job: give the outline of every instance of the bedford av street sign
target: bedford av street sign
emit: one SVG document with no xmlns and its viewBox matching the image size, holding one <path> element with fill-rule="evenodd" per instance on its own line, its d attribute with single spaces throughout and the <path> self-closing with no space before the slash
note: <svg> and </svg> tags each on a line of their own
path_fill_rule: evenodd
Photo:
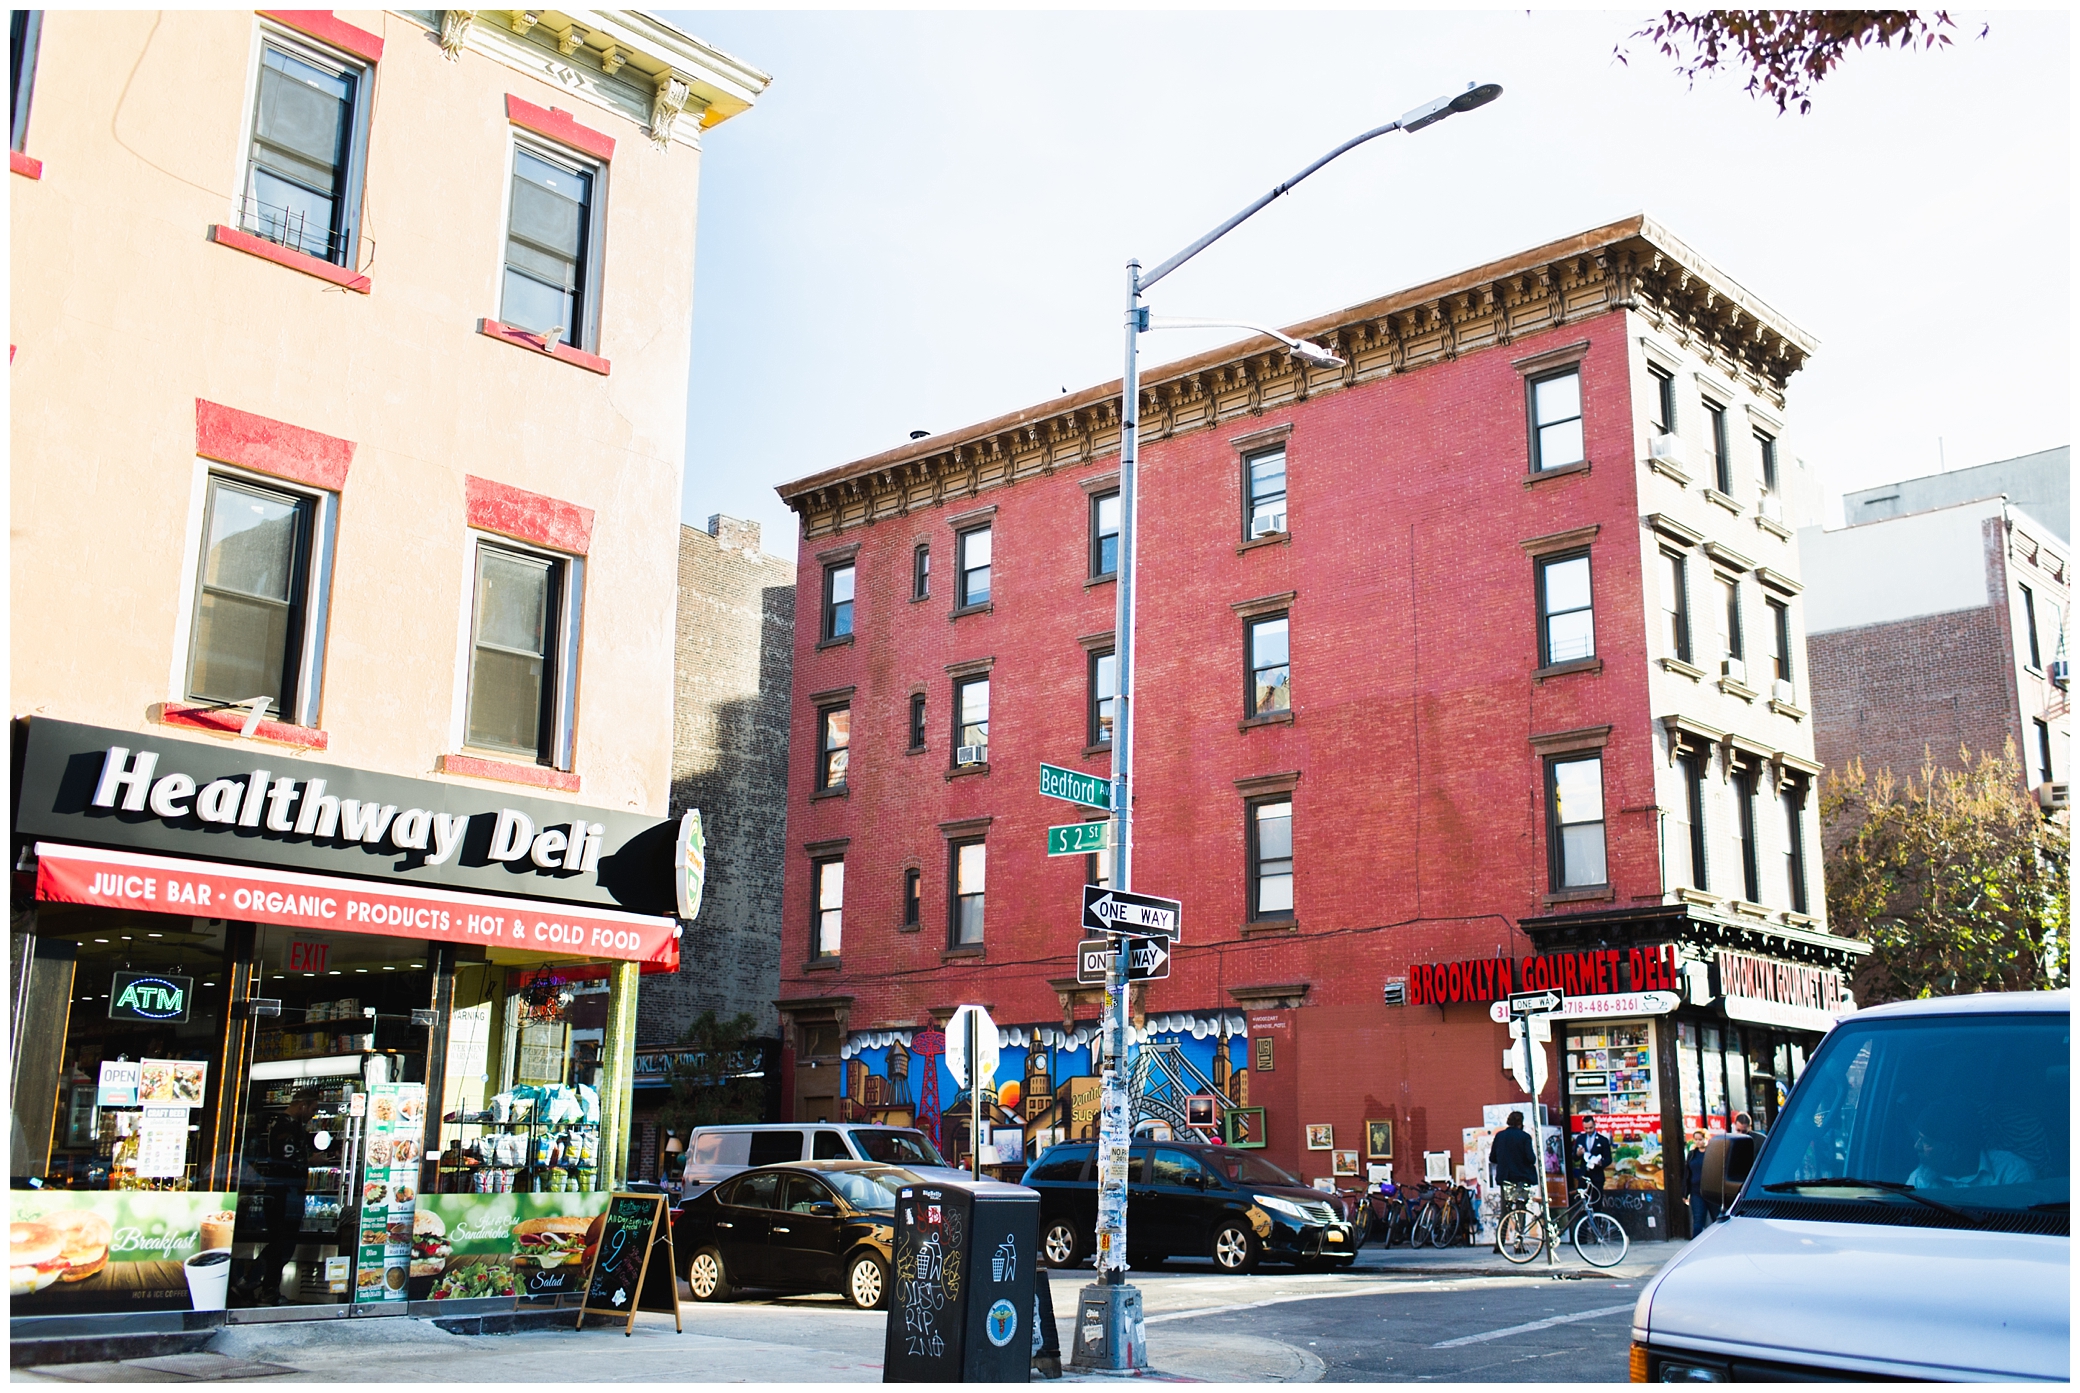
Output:
<svg viewBox="0 0 2080 1393">
<path fill-rule="evenodd" d="M 1158 938 L 1126 938 L 1121 940 L 1128 953 L 1126 977 L 1131 981 L 1164 979 L 1170 976 L 1171 945 L 1169 940 Z M 1106 981 L 1114 946 L 1113 940 L 1101 938 L 1080 940 L 1077 951 L 1078 982 L 1083 985 L 1102 985 Z"/>
<path fill-rule="evenodd" d="M 1111 811 L 1111 783 L 1108 777 L 1087 774 L 1043 763 L 1040 767 L 1040 792 L 1042 796 L 1060 799 L 1104 811 Z"/>
<path fill-rule="evenodd" d="M 1180 901 L 1086 885 L 1083 898 L 1082 926 L 1090 931 L 1126 933 L 1175 939 L 1181 937 L 1181 905 Z"/>
<path fill-rule="evenodd" d="M 1110 848 L 1109 821 L 1094 821 L 1054 826 L 1047 828 L 1047 855 L 1058 856 L 1094 853 Z"/>
</svg>

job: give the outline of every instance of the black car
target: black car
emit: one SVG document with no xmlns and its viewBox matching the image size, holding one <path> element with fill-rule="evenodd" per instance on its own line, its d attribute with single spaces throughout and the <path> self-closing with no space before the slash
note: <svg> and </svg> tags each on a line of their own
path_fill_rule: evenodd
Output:
<svg viewBox="0 0 2080 1393">
<path fill-rule="evenodd" d="M 1129 1261 L 1207 1255 L 1222 1272 L 1246 1272 L 1261 1259 L 1315 1267 L 1346 1267 L 1356 1259 L 1356 1233 L 1345 1221 L 1334 1197 L 1309 1187 L 1266 1160 L 1227 1146 L 1159 1141 L 1131 1144 L 1127 1225 Z M 1027 1169 L 1022 1183 L 1041 1193 L 1041 1253 L 1050 1266 L 1066 1267 L 1088 1260 L 1094 1248 L 1097 1201 L 1093 1142 L 1065 1142 L 1048 1149 Z"/>
<path fill-rule="evenodd" d="M 921 1178 L 911 1171 L 878 1163 L 846 1160 L 783 1164 L 743 1171 L 684 1202 L 674 1215 L 674 1242 L 695 1300 L 722 1301 L 744 1288 L 840 1292 L 861 1310 L 884 1307 L 889 1292 L 896 1190 Z"/>
</svg>

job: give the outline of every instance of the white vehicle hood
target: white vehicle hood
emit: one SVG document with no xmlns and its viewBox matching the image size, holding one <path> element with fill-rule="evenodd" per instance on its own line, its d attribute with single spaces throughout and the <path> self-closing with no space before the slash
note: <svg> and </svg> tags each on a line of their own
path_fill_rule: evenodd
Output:
<svg viewBox="0 0 2080 1393">
<path fill-rule="evenodd" d="M 1660 1272 L 1642 1295 L 1634 1317 L 1635 1335 L 1661 1350 L 1680 1349 L 1845 1370 L 1941 1379 L 2069 1379 L 2069 1238 L 2058 1236 L 1739 1217 L 1715 1225 Z"/>
</svg>

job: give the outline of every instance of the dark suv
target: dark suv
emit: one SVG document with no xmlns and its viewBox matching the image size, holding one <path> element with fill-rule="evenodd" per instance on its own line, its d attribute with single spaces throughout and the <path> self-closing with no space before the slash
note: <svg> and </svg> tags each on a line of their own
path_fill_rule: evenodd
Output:
<svg viewBox="0 0 2080 1393">
<path fill-rule="evenodd" d="M 1134 1143 L 1130 1148 L 1128 1234 L 1130 1260 L 1150 1261 L 1171 1257 L 1211 1257 L 1219 1271 L 1245 1272 L 1261 1259 L 1321 1267 L 1348 1267 L 1355 1258 L 1356 1236 L 1332 1196 L 1306 1186 L 1280 1168 L 1245 1151 L 1217 1145 L 1156 1141 Z M 1047 1150 L 1026 1171 L 1022 1183 L 1041 1194 L 1041 1251 L 1050 1267 L 1069 1267 L 1088 1259 L 1093 1250 L 1097 1207 L 1094 1142 L 1064 1142 Z"/>
</svg>

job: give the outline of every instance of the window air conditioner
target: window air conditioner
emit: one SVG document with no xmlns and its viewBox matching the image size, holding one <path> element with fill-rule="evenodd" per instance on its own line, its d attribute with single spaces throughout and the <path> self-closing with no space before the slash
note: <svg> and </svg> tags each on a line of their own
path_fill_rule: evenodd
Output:
<svg viewBox="0 0 2080 1393">
<path fill-rule="evenodd" d="M 1759 513 L 1764 518 L 1780 524 L 1783 522 L 1783 503 L 1780 495 L 1766 492 L 1761 495 L 1759 505 Z"/>
<path fill-rule="evenodd" d="M 1681 438 L 1672 432 L 1652 435 L 1649 440 L 1649 452 L 1651 458 L 1682 465 L 1687 463 L 1686 455 Z"/>
<path fill-rule="evenodd" d="M 956 754 L 956 764 L 965 766 L 979 764 L 985 762 L 986 747 L 977 745 L 958 746 Z"/>
<path fill-rule="evenodd" d="M 2069 784 L 2064 781 L 2052 781 L 2041 784 L 2036 790 L 2037 800 L 2042 808 L 2048 811 L 2068 808 L 2070 803 Z"/>
<path fill-rule="evenodd" d="M 1793 683 L 1786 679 L 1777 679 L 1773 685 L 1773 700 L 1785 705 L 1795 705 L 1795 688 Z"/>
<path fill-rule="evenodd" d="M 2069 660 L 2065 658 L 2055 658 L 2049 666 L 2048 675 L 2053 685 L 2062 691 L 2070 688 L 2070 667 Z"/>
<path fill-rule="evenodd" d="M 1727 679 L 1745 684 L 1746 680 L 1745 662 L 1740 658 L 1729 657 L 1722 662 L 1722 676 Z"/>
<path fill-rule="evenodd" d="M 1284 513 L 1254 518 L 1252 525 L 1252 538 L 1281 533 L 1286 530 L 1286 518 Z"/>
</svg>

